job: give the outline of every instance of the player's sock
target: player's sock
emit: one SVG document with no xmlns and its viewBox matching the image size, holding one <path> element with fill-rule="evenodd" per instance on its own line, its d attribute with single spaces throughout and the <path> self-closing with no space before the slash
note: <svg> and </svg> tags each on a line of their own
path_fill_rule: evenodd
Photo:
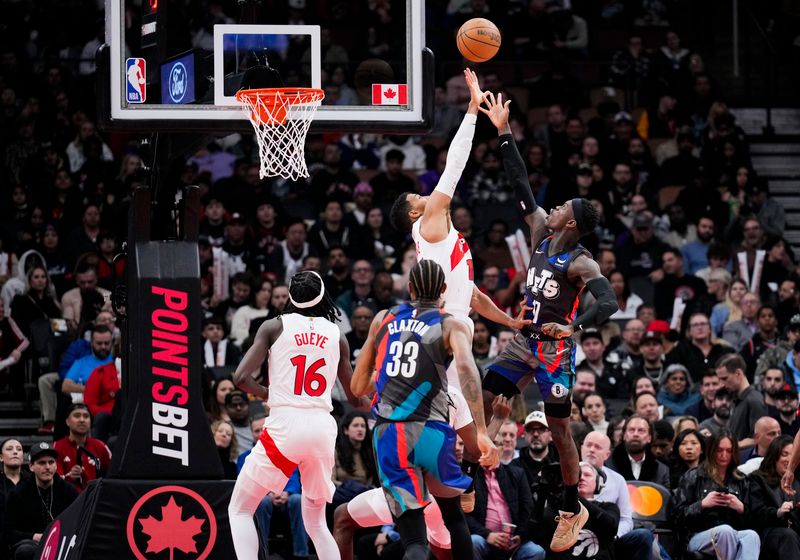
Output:
<svg viewBox="0 0 800 560">
<path fill-rule="evenodd" d="M 565 486 L 563 509 L 564 512 L 578 513 L 580 510 L 580 506 L 578 498 L 578 484 L 570 485 Z"/>
<path fill-rule="evenodd" d="M 339 550 L 333 537 L 327 526 L 325 515 L 325 508 L 326 502 L 323 500 L 313 500 L 302 495 L 302 516 L 306 532 L 313 543 L 317 555 L 320 560 L 336 559 L 340 558 Z"/>
<path fill-rule="evenodd" d="M 237 558 L 241 560 L 258 560 L 259 538 L 253 516 L 258 506 L 266 493 L 261 488 L 254 484 L 248 484 L 249 479 L 245 475 L 241 475 L 235 486 L 228 509 L 229 519 L 233 543 Z"/>
</svg>

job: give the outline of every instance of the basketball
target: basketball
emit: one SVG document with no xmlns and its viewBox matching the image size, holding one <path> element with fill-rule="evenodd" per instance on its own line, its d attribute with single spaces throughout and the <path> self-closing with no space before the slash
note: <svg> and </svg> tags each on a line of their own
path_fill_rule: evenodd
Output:
<svg viewBox="0 0 800 560">
<path fill-rule="evenodd" d="M 457 33 L 457 46 L 463 57 L 473 62 L 484 62 L 492 58 L 497 52 L 501 44 L 501 35 L 499 30 L 496 25 L 487 19 L 481 18 L 474 18 L 465 22 L 460 28 Z"/>
</svg>

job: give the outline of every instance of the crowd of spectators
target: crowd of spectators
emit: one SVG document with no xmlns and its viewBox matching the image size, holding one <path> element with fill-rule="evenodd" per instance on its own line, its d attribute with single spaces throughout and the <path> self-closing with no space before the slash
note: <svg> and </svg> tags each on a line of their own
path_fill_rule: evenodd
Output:
<svg viewBox="0 0 800 560">
<path fill-rule="evenodd" d="M 577 195 L 591 200 L 602 216 L 600 225 L 583 240 L 616 292 L 620 310 L 605 324 L 579 334 L 572 428 L 582 456 L 580 493 L 591 519 L 570 557 L 651 558 L 652 550 L 668 553 L 649 527 L 635 521 L 625 480 L 656 483 L 671 493 L 675 550 L 709 551 L 713 541 L 721 558 L 756 558 L 759 550 L 800 558 L 794 503 L 779 488 L 800 422 L 797 412 L 800 377 L 800 275 L 790 245 L 782 238 L 785 216 L 751 166 L 747 141 L 701 53 L 678 2 L 556 2 L 427 1 L 428 23 L 453 31 L 468 17 L 490 17 L 506 33 L 497 65 L 477 69 L 484 88 L 512 99 L 512 130 L 525 160 L 534 197 L 546 210 Z M 17 439 L 2 442 L 4 544 L 0 557 L 31 558 L 45 526 L 91 481 L 106 472 L 119 426 L 120 331 L 109 302 L 133 190 L 147 184 L 142 151 L 135 135 L 97 130 L 94 92 L 98 7 L 86 2 L 60 22 L 75 21 L 72 35 L 55 29 L 38 4 L 19 2 L 10 8 L 0 67 L 0 375 L 10 398 L 31 399 L 38 389 L 42 433 L 55 441 L 34 445 L 26 459 Z M 398 194 L 408 191 L 430 194 L 444 169 L 449 139 L 461 120 L 465 93 L 458 69 L 437 76 L 434 130 L 426 137 L 361 134 L 309 135 L 306 146 L 308 181 L 261 180 L 254 138 L 237 134 L 212 140 L 182 163 L 177 186 L 199 185 L 202 195 L 199 254 L 204 321 L 200 326 L 206 410 L 226 477 L 233 478 L 258 437 L 268 409 L 234 387 L 230 375 L 262 322 L 281 313 L 288 299 L 287 282 L 297 270 L 318 270 L 341 311 L 354 363 L 375 313 L 402 301 L 416 251 L 408 238 L 389 227 L 387 211 Z M 545 418 L 528 396 L 494 406 L 496 414 L 511 417 L 497 435 L 505 465 L 478 476 L 476 509 L 468 516 L 478 559 L 502 552 L 519 560 L 542 558 L 558 503 L 557 459 Z M 469 162 L 456 191 L 451 220 L 472 247 L 476 284 L 502 308 L 515 314 L 525 272 L 516 269 L 505 239 L 519 224 L 491 125 L 480 117 Z M 337 403 L 336 506 L 378 483 L 368 418 Z M 399 48 L 395 1 L 324 3 L 288 2 L 292 11 L 312 21 L 371 11 L 365 52 L 378 56 Z M 291 531 L 292 557 L 310 554 L 298 506 L 303 483 L 296 472 L 284 492 L 267 496 L 256 514 L 266 544 L 271 533 Z M 330 100 L 352 99 L 351 72 L 343 37 L 325 33 L 326 90 Z M 502 350 L 514 333 L 475 317 L 474 356 L 481 368 Z M 358 558 L 402 556 L 397 533 L 391 526 L 357 537 Z M 428 40 L 444 61 L 457 59 L 448 33 L 434 33 Z M 210 2 L 215 17 L 233 18 L 233 2 Z M 615 50 L 603 43 L 611 31 L 626 38 Z M 522 60 L 540 63 L 542 72 L 527 76 Z M 288 520 L 276 528 L 271 518 L 281 511 Z M 193 31 L 201 46 L 202 25 Z"/>
</svg>

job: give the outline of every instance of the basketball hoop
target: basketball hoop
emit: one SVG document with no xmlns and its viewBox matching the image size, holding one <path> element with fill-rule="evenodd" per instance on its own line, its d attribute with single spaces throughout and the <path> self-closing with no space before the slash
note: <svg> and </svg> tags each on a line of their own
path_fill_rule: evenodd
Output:
<svg viewBox="0 0 800 560">
<path fill-rule="evenodd" d="M 265 88 L 259 89 L 240 90 L 235 95 L 253 126 L 259 146 L 261 178 L 278 176 L 292 180 L 309 177 L 308 171 L 304 157 L 304 143 L 312 119 L 324 96 L 323 90 L 311 88 Z"/>
</svg>

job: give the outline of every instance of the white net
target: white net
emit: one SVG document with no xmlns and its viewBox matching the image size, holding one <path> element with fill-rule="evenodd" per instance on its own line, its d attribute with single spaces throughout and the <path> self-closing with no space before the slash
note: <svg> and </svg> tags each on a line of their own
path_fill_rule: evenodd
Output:
<svg viewBox="0 0 800 560">
<path fill-rule="evenodd" d="M 322 90 L 310 89 L 262 89 L 240 91 L 235 95 L 241 103 L 243 110 L 252 123 L 259 147 L 260 159 L 260 178 L 281 177 L 292 180 L 309 177 L 308 171 L 304 156 L 305 139 L 314 115 L 324 96 Z"/>
</svg>

